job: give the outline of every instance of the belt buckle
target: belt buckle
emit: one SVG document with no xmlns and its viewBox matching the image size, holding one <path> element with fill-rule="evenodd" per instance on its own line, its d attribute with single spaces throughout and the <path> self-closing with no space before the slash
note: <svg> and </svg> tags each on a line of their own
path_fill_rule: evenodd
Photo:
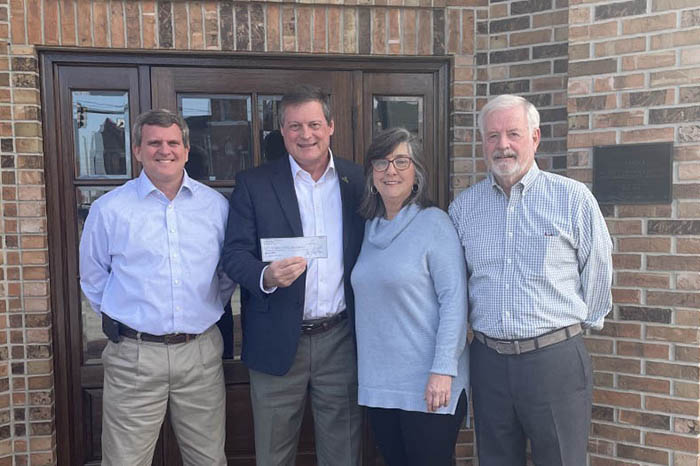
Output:
<svg viewBox="0 0 700 466">
<path fill-rule="evenodd" d="M 176 333 L 172 334 L 164 335 L 163 339 L 163 343 L 167 345 L 171 344 L 173 342 L 178 338 L 180 334 L 179 333 Z"/>
<path fill-rule="evenodd" d="M 511 354 L 507 351 L 507 347 L 508 349 L 511 343 L 507 342 L 496 340 L 495 343 L 495 348 L 494 348 L 498 354 Z"/>
<path fill-rule="evenodd" d="M 301 327 L 302 331 L 308 331 L 312 330 L 316 328 L 316 324 L 307 323 L 303 323 L 303 321 Z"/>
</svg>

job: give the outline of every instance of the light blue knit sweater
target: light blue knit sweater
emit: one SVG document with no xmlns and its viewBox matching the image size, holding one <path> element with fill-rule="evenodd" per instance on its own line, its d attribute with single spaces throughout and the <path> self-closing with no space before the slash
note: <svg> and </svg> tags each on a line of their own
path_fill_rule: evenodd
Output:
<svg viewBox="0 0 700 466">
<path fill-rule="evenodd" d="M 367 221 L 362 248 L 351 277 L 355 298 L 359 380 L 359 405 L 427 412 L 424 391 L 431 372 L 453 376 L 450 404 L 437 412 L 453 414 L 461 391 L 468 389 L 467 300 L 467 284 L 463 251 L 456 232 L 447 214 L 437 208 L 422 209 L 413 204 L 404 207 L 391 221 L 379 217 Z"/>
</svg>

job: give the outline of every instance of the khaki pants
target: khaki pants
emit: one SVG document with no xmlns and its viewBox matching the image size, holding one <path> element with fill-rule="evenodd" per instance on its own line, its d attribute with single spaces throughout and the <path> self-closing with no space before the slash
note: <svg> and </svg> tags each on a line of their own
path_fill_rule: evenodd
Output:
<svg viewBox="0 0 700 466">
<path fill-rule="evenodd" d="M 223 346 L 222 337 L 217 327 L 213 326 L 196 339 L 182 344 L 168 345 L 125 338 L 119 343 L 109 342 L 102 355 L 104 372 L 102 443 L 102 466 L 146 466 L 151 464 L 157 439 L 167 408 L 170 407 L 170 416 L 185 465 L 225 465 L 224 443 L 225 439 L 225 390 L 221 357 Z"/>
</svg>

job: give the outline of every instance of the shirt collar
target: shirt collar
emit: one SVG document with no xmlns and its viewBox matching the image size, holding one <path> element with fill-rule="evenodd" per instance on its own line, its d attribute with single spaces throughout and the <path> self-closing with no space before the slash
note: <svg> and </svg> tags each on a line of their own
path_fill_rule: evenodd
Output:
<svg viewBox="0 0 700 466">
<path fill-rule="evenodd" d="M 142 200 L 154 191 L 161 192 L 152 182 L 143 169 L 137 179 L 137 192 L 140 200 Z M 186 170 L 182 170 L 184 171 L 182 183 L 177 195 L 184 190 L 188 191 L 190 194 L 194 193 L 195 186 L 193 181 L 187 174 Z"/>
<path fill-rule="evenodd" d="M 522 185 L 522 193 L 526 192 L 534 183 L 538 176 L 540 171 L 535 160 L 533 163 L 531 167 L 528 172 L 513 186 Z M 502 189 L 491 172 L 489 172 L 488 177 L 491 183 L 492 187 L 502 191 Z"/>
<path fill-rule="evenodd" d="M 336 171 L 334 162 L 334 158 L 331 150 L 329 147 L 329 162 L 326 169 L 324 173 L 319 180 L 319 181 L 327 177 L 331 178 L 336 175 Z M 294 158 L 290 155 L 288 155 L 293 179 L 296 179 L 300 172 L 308 173 L 300 167 Z M 310 174 L 308 179 L 311 179 Z"/>
</svg>

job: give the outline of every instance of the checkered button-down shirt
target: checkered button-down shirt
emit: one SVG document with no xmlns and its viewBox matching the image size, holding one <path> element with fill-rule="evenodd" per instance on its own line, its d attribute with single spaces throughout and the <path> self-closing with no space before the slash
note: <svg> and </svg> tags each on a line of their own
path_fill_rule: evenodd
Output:
<svg viewBox="0 0 700 466">
<path fill-rule="evenodd" d="M 579 322 L 585 327 L 602 328 L 604 318 L 612 306 L 611 288 L 612 276 L 612 242 L 596 200 L 584 184 L 564 177 L 541 171 L 534 165 L 511 190 L 509 198 L 491 176 L 459 195 L 450 206 L 449 211 L 465 251 L 468 277 L 470 322 L 473 329 L 497 339 L 514 339 L 529 338 Z"/>
</svg>

